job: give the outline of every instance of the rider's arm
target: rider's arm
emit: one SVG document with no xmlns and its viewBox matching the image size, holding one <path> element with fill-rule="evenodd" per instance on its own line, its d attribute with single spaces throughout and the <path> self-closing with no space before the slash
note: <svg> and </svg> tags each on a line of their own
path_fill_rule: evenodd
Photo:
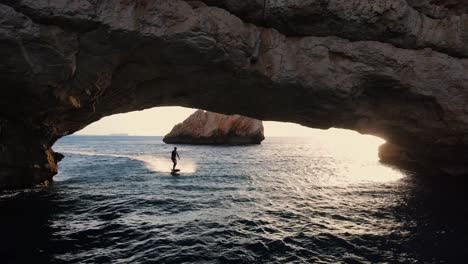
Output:
<svg viewBox="0 0 468 264">
<path fill-rule="evenodd" d="M 180 160 L 180 157 L 178 153 L 176 153 L 179 160 Z"/>
</svg>

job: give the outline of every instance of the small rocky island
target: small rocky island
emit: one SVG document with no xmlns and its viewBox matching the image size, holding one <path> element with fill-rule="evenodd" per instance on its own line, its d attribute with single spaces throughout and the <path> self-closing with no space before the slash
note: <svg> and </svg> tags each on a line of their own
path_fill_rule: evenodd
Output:
<svg viewBox="0 0 468 264">
<path fill-rule="evenodd" d="M 264 130 L 262 121 L 239 115 L 225 115 L 202 110 L 198 110 L 181 123 L 176 125 L 169 134 L 166 135 L 163 139 L 164 142 L 170 144 L 196 144 L 219 145 L 236 145 L 259 144 L 265 139 L 264 134 Z"/>
</svg>

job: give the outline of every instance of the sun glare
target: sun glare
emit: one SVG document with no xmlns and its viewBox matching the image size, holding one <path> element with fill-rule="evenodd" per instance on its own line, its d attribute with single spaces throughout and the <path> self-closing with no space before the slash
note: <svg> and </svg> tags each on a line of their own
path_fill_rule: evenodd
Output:
<svg viewBox="0 0 468 264">
<path fill-rule="evenodd" d="M 139 136 L 163 136 L 171 131 L 173 126 L 182 121 L 195 111 L 195 109 L 179 107 L 159 107 L 145 110 L 110 116 L 102 119 L 88 126 L 75 134 L 84 135 L 96 135 L 125 134 Z M 313 129 L 292 123 L 264 121 L 265 136 L 267 139 L 271 137 L 302 137 L 311 138 L 320 143 L 325 144 L 334 151 L 336 155 L 344 155 L 354 159 L 370 161 L 375 161 L 378 159 L 377 154 L 377 147 L 386 141 L 376 137 L 367 135 L 362 135 L 354 131 L 333 128 L 328 130 Z"/>
<path fill-rule="evenodd" d="M 326 130 L 314 129 L 296 124 L 292 123 L 264 121 L 264 131 L 266 139 L 265 144 L 270 139 L 277 137 L 285 137 L 296 138 L 302 142 L 312 143 L 317 146 L 323 146 L 329 156 L 345 161 L 349 166 L 340 173 L 357 181 L 369 179 L 386 181 L 400 179 L 403 175 L 396 170 L 381 165 L 378 161 L 378 146 L 386 142 L 383 139 L 368 135 L 362 135 L 355 131 L 333 128 Z M 121 134 L 153 136 L 163 136 L 171 131 L 173 126 L 185 120 L 195 109 L 176 107 L 160 107 L 140 111 L 106 117 L 90 125 L 76 134 L 84 135 L 98 135 Z M 160 161 L 154 160 L 144 160 L 151 168 L 159 171 L 161 167 L 170 167 L 167 163 L 160 167 Z M 317 153 L 306 153 L 312 157 Z M 376 178 L 374 175 L 380 175 Z"/>
<path fill-rule="evenodd" d="M 266 121 L 264 124 L 266 137 L 302 137 L 312 139 L 318 143 L 326 145 L 330 149 L 337 155 L 342 156 L 347 156 L 354 159 L 369 161 L 377 161 L 378 159 L 377 153 L 378 147 L 386 141 L 384 139 L 369 135 L 362 135 L 357 132 L 349 130 L 332 128 L 327 130 L 314 129 L 296 124 L 292 123 L 276 122 Z"/>
</svg>

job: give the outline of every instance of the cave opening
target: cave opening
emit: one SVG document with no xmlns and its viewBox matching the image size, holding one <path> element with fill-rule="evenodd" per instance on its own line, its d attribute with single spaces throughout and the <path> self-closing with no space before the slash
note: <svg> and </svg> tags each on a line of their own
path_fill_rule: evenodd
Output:
<svg viewBox="0 0 468 264">
<path fill-rule="evenodd" d="M 144 110 L 108 116 L 91 124 L 72 135 L 60 139 L 54 146 L 54 151 L 65 154 L 65 160 L 59 163 L 59 174 L 53 178 L 59 181 L 68 179 L 74 163 L 82 161 L 79 157 L 88 156 L 96 157 L 104 163 L 108 162 L 117 164 L 130 160 L 143 164 L 144 168 L 159 175 L 169 174 L 172 165 L 169 154 L 173 146 L 178 146 L 183 158 L 179 165 L 183 173 L 192 175 L 204 170 L 203 165 L 206 152 L 218 152 L 228 156 L 233 148 L 223 145 L 225 148 L 217 146 L 166 144 L 162 142 L 163 137 L 170 132 L 175 125 L 181 123 L 194 113 L 196 109 L 181 107 L 157 107 Z M 240 150 L 247 149 L 246 157 L 238 156 L 238 160 L 226 161 L 236 164 L 241 163 L 248 164 L 253 171 L 257 166 L 262 167 L 263 160 L 268 160 L 270 156 L 284 156 L 277 161 L 284 162 L 284 167 L 295 168 L 289 173 L 298 173 L 313 174 L 315 170 L 337 176 L 341 182 L 351 183 L 357 181 L 389 181 L 401 179 L 405 174 L 401 171 L 383 164 L 378 159 L 378 147 L 386 142 L 382 139 L 374 136 L 360 134 L 351 130 L 332 128 L 327 130 L 315 129 L 292 123 L 269 121 L 261 121 L 264 129 L 265 141 L 260 145 L 238 146 Z M 250 163 L 246 160 L 257 156 L 262 157 L 258 162 Z M 296 168 L 290 165 L 297 162 L 302 165 Z M 211 153 L 213 161 L 217 159 L 216 154 Z M 232 166 L 232 164 L 222 164 L 222 166 Z M 83 171 L 82 164 L 79 164 L 80 170 Z M 227 162 L 221 158 L 220 163 Z M 242 166 L 233 165 L 238 169 Z M 71 156 L 70 160 L 66 159 Z"/>
<path fill-rule="evenodd" d="M 335 1 L 143 0 L 100 1 L 90 0 L 60 1 L 0 0 L 0 78 L 2 85 L 0 121 L 0 254 L 5 263 L 39 262 L 94 263 L 110 262 L 173 263 L 199 262 L 264 263 L 302 262 L 341 263 L 457 263 L 466 258 L 468 241 L 466 177 L 468 173 L 468 45 L 466 0 Z M 294 125 L 265 122 L 266 139 L 261 145 L 228 147 L 180 145 L 180 178 L 170 174 L 172 144 L 164 144 L 160 138 L 177 122 L 171 113 L 162 117 L 150 116 L 139 121 L 152 131 L 145 134 L 137 129 L 138 117 L 130 113 L 122 114 L 127 120 L 114 130 L 104 119 L 73 136 L 67 136 L 106 116 L 171 104 L 230 114 L 237 113 L 265 120 L 287 121 L 322 129 L 337 127 L 379 136 L 387 141 L 379 150 L 379 160 L 400 166 L 415 168 L 426 180 L 429 172 L 438 178 L 428 184 L 380 163 L 376 154 L 379 141 L 352 132 L 333 129 L 325 131 L 307 130 L 305 138 L 297 128 L 273 135 L 273 127 Z M 3 192 L 2 188 L 22 188 L 50 182 L 54 176 L 56 184 L 15 193 Z M 160 129 L 166 116 L 172 121 L 166 131 L 157 133 L 153 125 Z M 100 126 L 109 129 L 101 132 L 89 130 Z M 457 188 L 444 188 L 452 180 Z"/>
</svg>

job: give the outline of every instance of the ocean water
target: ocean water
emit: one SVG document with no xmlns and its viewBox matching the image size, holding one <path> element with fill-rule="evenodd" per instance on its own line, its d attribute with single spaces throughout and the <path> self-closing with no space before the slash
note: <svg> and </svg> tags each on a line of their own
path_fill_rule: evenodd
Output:
<svg viewBox="0 0 468 264">
<path fill-rule="evenodd" d="M 172 164 L 169 158 L 172 145 L 165 145 L 159 137 L 108 137 L 72 136 L 61 139 L 53 148 L 67 156 L 60 164 L 60 171 L 50 189 L 38 188 L 20 191 L 3 191 L 0 195 L 0 263 L 462 263 L 467 259 L 468 231 L 466 183 L 459 179 L 431 178 L 402 171 L 380 164 L 375 153 L 364 155 L 351 154 L 314 139 L 292 138 L 269 138 L 260 146 L 179 146 L 181 176 L 171 176 L 169 172 Z"/>
</svg>

